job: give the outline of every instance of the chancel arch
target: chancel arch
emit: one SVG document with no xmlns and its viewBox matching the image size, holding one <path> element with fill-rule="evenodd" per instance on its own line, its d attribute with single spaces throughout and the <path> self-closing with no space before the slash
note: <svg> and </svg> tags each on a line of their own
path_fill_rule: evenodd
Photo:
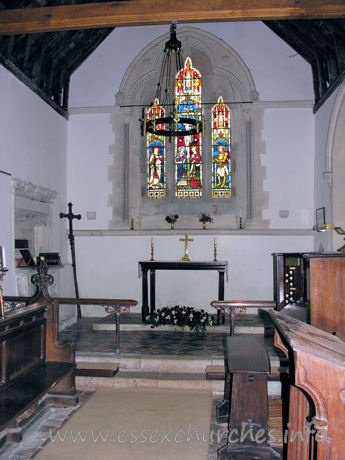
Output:
<svg viewBox="0 0 345 460">
<path fill-rule="evenodd" d="M 248 68 L 240 56 L 228 44 L 208 32 L 192 27 L 177 27 L 177 38 L 182 42 L 183 58 L 189 57 L 202 76 L 202 106 L 205 118 L 205 131 L 202 141 L 202 196 L 194 199 L 180 199 L 175 197 L 175 180 L 174 143 L 166 140 L 166 154 L 164 166 L 166 185 L 166 196 L 161 199 L 148 199 L 147 193 L 147 145 L 146 136 L 140 136 L 140 120 L 143 108 L 151 105 L 155 94 L 163 56 L 164 44 L 169 38 L 168 33 L 155 40 L 141 51 L 131 63 L 122 79 L 119 91 L 116 95 L 116 102 L 112 119 L 115 142 L 112 148 L 114 155 L 114 166 L 112 170 L 113 195 L 109 199 L 113 206 L 113 217 L 109 228 L 121 228 L 128 224 L 130 217 L 134 215 L 138 227 L 144 229 L 167 228 L 164 219 L 167 214 L 174 213 L 178 214 L 184 228 L 201 228 L 196 216 L 201 212 L 209 213 L 214 219 L 213 229 L 238 228 L 240 212 L 249 225 L 254 223 L 252 217 L 256 215 L 260 216 L 260 210 L 254 213 L 252 209 L 255 205 L 255 192 L 258 182 L 254 177 L 255 173 L 252 142 L 256 112 L 252 107 L 258 97 L 253 78 Z M 231 167 L 232 171 L 231 197 L 217 198 L 212 197 L 212 147 L 211 118 L 212 108 L 217 102 L 220 95 L 231 110 Z"/>
</svg>

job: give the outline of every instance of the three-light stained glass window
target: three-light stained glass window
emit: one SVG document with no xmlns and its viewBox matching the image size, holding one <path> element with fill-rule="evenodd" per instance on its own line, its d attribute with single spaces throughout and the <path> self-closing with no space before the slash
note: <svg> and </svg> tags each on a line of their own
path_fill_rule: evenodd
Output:
<svg viewBox="0 0 345 460">
<path fill-rule="evenodd" d="M 197 198 L 202 196 L 202 153 L 201 136 L 199 132 L 195 134 L 175 137 L 175 198 Z M 193 67 L 191 59 L 187 57 L 184 68 L 176 75 L 175 86 L 175 101 L 178 114 L 180 118 L 188 117 L 194 119 L 201 119 L 201 76 L 199 71 Z M 186 130 L 190 130 L 193 126 L 183 123 L 178 123 L 177 129 L 182 131 Z"/>
<path fill-rule="evenodd" d="M 212 122 L 212 198 L 222 198 L 231 196 L 231 165 L 230 142 L 231 138 L 230 127 L 231 127 L 230 110 L 228 106 L 224 104 L 222 96 L 218 96 L 217 104 L 213 106 L 212 111 L 211 124 Z"/>
<path fill-rule="evenodd" d="M 146 153 L 147 175 L 147 198 L 166 198 L 166 184 L 165 161 L 165 137 L 161 135 L 157 135 L 148 133 L 146 139 L 147 144 Z M 150 120 L 155 120 L 161 117 L 164 117 L 165 113 L 164 109 L 159 104 L 158 99 L 155 99 L 152 107 L 148 111 L 148 116 Z M 157 129 L 164 129 L 164 125 L 157 125 Z"/>
</svg>

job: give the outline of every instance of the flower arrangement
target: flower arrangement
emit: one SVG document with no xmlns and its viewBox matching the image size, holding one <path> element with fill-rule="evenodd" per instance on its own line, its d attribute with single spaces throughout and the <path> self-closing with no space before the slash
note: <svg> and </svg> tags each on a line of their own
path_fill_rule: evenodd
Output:
<svg viewBox="0 0 345 460">
<path fill-rule="evenodd" d="M 190 330 L 198 333 L 206 331 L 206 326 L 211 325 L 215 325 L 214 319 L 206 312 L 202 309 L 200 310 L 196 310 L 192 307 L 180 306 L 176 306 L 172 307 L 165 307 L 154 312 L 147 316 L 146 319 L 147 323 L 151 324 L 151 328 L 157 327 L 160 325 L 169 325 L 183 327 L 188 326 Z"/>
<path fill-rule="evenodd" d="M 177 220 L 179 216 L 176 214 L 168 214 L 170 215 L 166 216 L 165 220 L 169 223 L 170 223 L 171 227 L 172 230 L 174 227 L 174 225 Z"/>
<path fill-rule="evenodd" d="M 213 222 L 213 218 L 207 213 L 201 212 L 198 217 L 199 218 L 199 222 L 205 223 L 207 222 L 211 223 Z"/>
<path fill-rule="evenodd" d="M 169 223 L 172 224 L 170 223 L 175 223 L 177 220 L 179 216 L 176 214 L 168 214 L 170 215 L 166 216 L 165 220 Z"/>
</svg>

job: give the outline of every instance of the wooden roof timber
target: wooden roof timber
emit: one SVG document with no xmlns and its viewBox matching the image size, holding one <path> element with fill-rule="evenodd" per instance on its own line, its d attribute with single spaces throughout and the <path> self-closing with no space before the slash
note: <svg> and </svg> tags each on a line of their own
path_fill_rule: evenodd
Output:
<svg viewBox="0 0 345 460">
<path fill-rule="evenodd" d="M 211 2 L 206 0 L 123 0 L 120 1 L 31 8 L 0 10 L 0 35 L 24 34 L 42 32 L 141 25 L 164 24 L 176 20 L 181 23 L 198 22 L 233 21 L 296 19 L 336 18 L 345 17 L 345 0 L 215 0 Z"/>
</svg>

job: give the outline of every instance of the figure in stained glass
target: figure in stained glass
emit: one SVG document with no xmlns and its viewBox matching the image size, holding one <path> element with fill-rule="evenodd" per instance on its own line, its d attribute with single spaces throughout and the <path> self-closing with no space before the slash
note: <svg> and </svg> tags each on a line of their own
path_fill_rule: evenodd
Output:
<svg viewBox="0 0 345 460">
<path fill-rule="evenodd" d="M 177 165 L 177 184 L 181 184 L 180 183 L 183 177 L 185 181 L 187 173 L 187 153 L 186 149 L 184 145 L 181 145 L 178 150 L 178 153 L 175 159 L 175 161 Z"/>
<path fill-rule="evenodd" d="M 166 196 L 165 165 L 165 138 L 156 134 L 148 133 L 146 141 L 147 147 L 147 198 L 163 198 Z M 164 116 L 164 110 L 161 106 L 160 108 L 158 99 L 155 99 L 154 104 L 148 111 L 148 115 L 149 119 L 154 121 L 159 118 Z M 158 130 L 160 127 L 158 124 Z M 163 130 L 163 125 L 161 127 Z"/>
<path fill-rule="evenodd" d="M 158 186 L 162 184 L 162 180 L 164 177 L 164 166 L 162 153 L 163 151 L 163 147 L 162 143 L 156 140 L 150 144 L 149 149 L 149 183 L 148 181 L 149 186 Z"/>
<path fill-rule="evenodd" d="M 196 187 L 200 188 L 201 186 L 201 182 L 200 180 L 201 176 L 200 172 L 201 164 L 201 158 L 199 154 L 198 148 L 199 147 L 195 145 L 191 147 L 190 161 L 191 165 L 190 174 L 190 184 L 192 187 Z"/>
<path fill-rule="evenodd" d="M 228 168 L 229 160 L 229 153 L 226 148 L 223 144 L 218 144 L 216 149 L 217 153 L 214 158 L 214 162 L 216 163 L 216 176 L 217 180 L 216 187 L 225 187 L 226 183 L 229 179 L 229 166 Z"/>
<path fill-rule="evenodd" d="M 201 159 L 202 155 L 201 142 L 201 137 L 199 133 L 188 135 L 175 137 L 175 196 L 178 198 L 193 198 L 202 196 L 202 166 Z M 201 109 L 201 77 L 199 71 L 193 67 L 191 59 L 187 58 L 185 62 L 185 67 L 177 74 L 175 84 L 175 101 L 178 113 L 180 118 L 200 119 Z M 183 131 L 188 131 L 192 129 L 192 125 L 185 123 L 178 123 L 177 129 Z"/>
<path fill-rule="evenodd" d="M 230 142 L 230 110 L 223 102 L 222 96 L 219 96 L 217 103 L 212 110 L 212 197 L 221 198 L 231 196 L 231 165 Z"/>
</svg>

